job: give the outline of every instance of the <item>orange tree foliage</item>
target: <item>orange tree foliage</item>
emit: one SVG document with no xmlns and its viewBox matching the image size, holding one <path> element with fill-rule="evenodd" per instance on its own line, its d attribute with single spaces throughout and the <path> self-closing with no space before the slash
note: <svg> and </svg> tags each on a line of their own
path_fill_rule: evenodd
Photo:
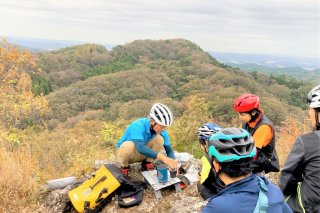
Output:
<svg viewBox="0 0 320 213">
<path fill-rule="evenodd" d="M 0 189 L 5 195 L 1 196 L 0 201 L 0 212 L 33 212 L 36 201 L 38 196 L 37 191 L 38 185 L 36 180 L 38 168 L 38 162 L 29 152 L 28 143 L 20 143 L 24 140 L 19 128 L 25 128 L 30 125 L 40 123 L 42 117 L 47 109 L 47 102 L 44 97 L 40 96 L 36 97 L 31 92 L 32 83 L 29 74 L 35 71 L 35 65 L 29 53 L 21 51 L 4 40 L 0 42 L 0 173 L 2 174 L 0 178 Z"/>
<path fill-rule="evenodd" d="M 23 128 L 33 124 L 39 124 L 43 115 L 47 110 L 47 102 L 43 96 L 36 97 L 31 93 L 32 82 L 29 73 L 36 71 L 35 64 L 28 52 L 20 50 L 3 40 L 0 44 L 0 98 L 1 102 L 0 105 L 0 124 L 6 128 L 16 127 Z"/>
</svg>

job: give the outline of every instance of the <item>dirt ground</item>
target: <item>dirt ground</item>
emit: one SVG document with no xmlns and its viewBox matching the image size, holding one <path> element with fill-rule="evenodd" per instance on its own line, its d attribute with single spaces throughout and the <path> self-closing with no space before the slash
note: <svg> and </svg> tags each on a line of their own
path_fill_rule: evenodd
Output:
<svg viewBox="0 0 320 213">
<path fill-rule="evenodd" d="M 101 212 L 104 213 L 116 212 L 119 213 L 146 213 L 150 212 L 155 213 L 184 213 L 199 212 L 206 205 L 206 201 L 203 201 L 197 190 L 196 184 L 188 186 L 181 190 L 181 192 L 176 192 L 173 185 L 163 189 L 161 189 L 162 198 L 159 200 L 156 199 L 153 189 L 149 184 L 148 188 L 144 192 L 144 197 L 140 205 L 128 208 L 120 208 L 117 202 L 117 197 L 114 197 L 111 202 L 107 204 Z M 65 207 L 68 200 L 67 194 L 70 188 L 66 187 L 68 188 L 61 190 L 56 190 L 49 193 L 44 196 L 44 204 L 39 212 L 48 213 L 55 213 L 62 212 Z M 144 179 L 141 173 L 141 169 L 140 164 L 135 164 L 131 166 L 131 171 L 129 176 L 131 180 L 144 180 Z M 278 185 L 278 173 L 270 173 L 265 175 L 270 181 L 277 185 Z M 196 166 L 199 166 L 199 161 L 195 161 Z M 76 211 L 72 209 L 71 213 L 75 213 Z M 100 165 L 96 165 L 97 169 Z"/>
</svg>

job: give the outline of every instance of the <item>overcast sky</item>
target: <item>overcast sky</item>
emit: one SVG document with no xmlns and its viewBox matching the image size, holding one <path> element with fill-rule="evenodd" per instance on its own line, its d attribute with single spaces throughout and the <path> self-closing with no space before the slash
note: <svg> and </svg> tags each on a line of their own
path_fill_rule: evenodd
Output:
<svg viewBox="0 0 320 213">
<path fill-rule="evenodd" d="M 23 37 L 77 41 L 111 45 L 124 44 L 139 39 L 158 39 L 181 38 L 187 39 L 197 44 L 206 51 L 223 52 L 250 53 L 311 57 L 320 57 L 320 0 L 176 0 L 34 0 L 0 0 L 0 35 L 7 35 Z"/>
</svg>

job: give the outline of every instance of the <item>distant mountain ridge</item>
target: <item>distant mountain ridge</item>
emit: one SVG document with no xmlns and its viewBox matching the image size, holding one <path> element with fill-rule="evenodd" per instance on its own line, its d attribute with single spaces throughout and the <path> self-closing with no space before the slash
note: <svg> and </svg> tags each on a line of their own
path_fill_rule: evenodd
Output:
<svg viewBox="0 0 320 213">
<path fill-rule="evenodd" d="M 256 54 L 247 54 L 225 53 L 219 53 L 211 52 L 209 53 L 219 61 L 229 66 L 235 67 L 248 72 L 259 72 L 269 74 L 285 75 L 289 75 L 299 79 L 306 80 L 315 80 L 320 82 L 320 59 L 316 58 L 301 58 L 295 57 L 275 56 Z"/>
<path fill-rule="evenodd" d="M 318 69 L 320 68 L 320 59 L 316 57 L 312 58 L 293 57 L 287 56 L 279 56 L 271 55 L 255 54 L 233 53 L 229 53 L 209 51 L 212 56 L 222 62 L 226 62 L 230 63 L 239 64 L 253 63 L 264 66 L 281 68 L 286 67 L 299 67 L 305 69 L 305 70 Z M 65 40 L 44 39 L 38 38 L 31 38 L 21 37 L 6 35 L 0 35 L 1 38 L 6 37 L 9 42 L 21 46 L 34 50 L 42 51 L 55 50 L 63 48 L 83 44 L 92 43 L 94 42 L 84 42 Z M 117 45 L 111 44 L 101 44 L 110 50 Z"/>
<path fill-rule="evenodd" d="M 219 61 L 225 64 L 248 72 L 252 72 L 256 71 L 261 72 L 268 74 L 283 74 L 292 76 L 297 78 L 306 80 L 311 79 L 320 79 L 320 59 L 316 58 L 301 58 L 295 57 L 275 56 L 259 54 L 226 53 L 209 51 L 210 55 L 211 55 Z M 77 45 L 81 45 L 86 44 L 86 42 L 82 42 L 62 40 L 45 39 L 31 38 L 12 36 L 1 35 L 0 37 L 6 37 L 9 42 L 15 44 L 20 47 L 28 49 L 34 52 L 42 52 L 56 50 L 67 47 L 71 47 Z M 111 44 L 104 44 L 103 46 L 110 50 L 116 46 Z"/>
<path fill-rule="evenodd" d="M 268 55 L 258 54 L 254 54 L 232 53 L 226 53 L 214 52 L 210 52 L 211 55 L 220 61 L 224 63 L 240 64 L 255 64 L 272 68 L 298 67 L 299 67 L 303 69 L 308 70 L 320 69 L 320 59 L 316 57 L 312 58 L 295 57 L 285 56 Z"/>
<path fill-rule="evenodd" d="M 259 72 L 267 74 L 286 75 L 294 77 L 298 79 L 305 80 L 314 80 L 318 82 L 320 82 L 320 69 L 306 69 L 299 67 L 274 67 L 261 65 L 253 63 L 239 63 L 225 62 L 223 63 L 229 66 L 241 69 L 242 71 L 253 72 Z"/>
<path fill-rule="evenodd" d="M 35 38 L 29 38 L 21 37 L 6 35 L 0 35 L 1 38 L 7 38 L 8 42 L 31 50 L 31 51 L 38 52 L 48 51 L 61 49 L 62 48 L 74 46 L 77 45 L 86 44 L 89 42 L 83 42 L 64 40 L 43 39 Z M 104 46 L 108 49 L 110 49 L 116 45 L 106 44 Z"/>
</svg>

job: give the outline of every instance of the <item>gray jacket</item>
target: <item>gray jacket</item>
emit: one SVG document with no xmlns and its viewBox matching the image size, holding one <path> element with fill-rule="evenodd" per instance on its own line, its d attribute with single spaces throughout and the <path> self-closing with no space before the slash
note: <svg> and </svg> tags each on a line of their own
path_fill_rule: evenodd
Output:
<svg viewBox="0 0 320 213">
<path fill-rule="evenodd" d="M 284 194 L 284 195 L 289 196 L 287 201 L 291 208 L 296 212 L 303 212 L 303 208 L 307 212 L 320 212 L 320 129 L 303 135 L 298 138 L 295 143 L 285 163 L 284 167 L 281 172 L 280 177 L 280 187 Z"/>
</svg>

